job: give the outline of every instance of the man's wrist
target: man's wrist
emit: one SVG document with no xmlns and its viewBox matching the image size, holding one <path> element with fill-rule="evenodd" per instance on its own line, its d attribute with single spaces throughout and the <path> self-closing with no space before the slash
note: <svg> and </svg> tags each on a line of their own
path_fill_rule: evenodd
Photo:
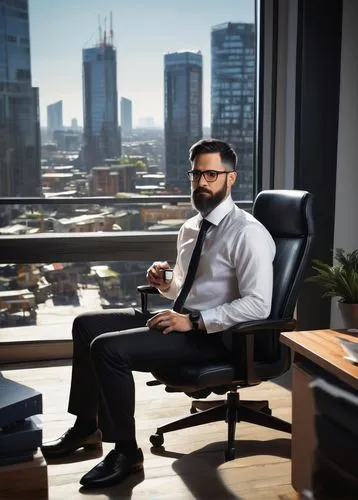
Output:
<svg viewBox="0 0 358 500">
<path fill-rule="evenodd" d="M 170 288 L 171 284 L 170 284 L 165 287 L 162 286 L 160 287 L 157 288 L 162 292 L 167 292 Z"/>
<path fill-rule="evenodd" d="M 192 329 L 193 331 L 197 331 L 201 330 L 200 325 L 201 327 L 202 320 L 200 312 L 196 311 L 194 311 L 189 313 L 189 319 L 192 325 Z"/>
</svg>

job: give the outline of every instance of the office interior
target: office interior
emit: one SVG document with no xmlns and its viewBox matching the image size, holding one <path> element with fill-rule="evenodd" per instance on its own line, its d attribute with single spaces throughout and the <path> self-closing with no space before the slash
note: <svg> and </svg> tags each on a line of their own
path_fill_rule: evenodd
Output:
<svg viewBox="0 0 358 500">
<path fill-rule="evenodd" d="M 350 251 L 358 248 L 357 199 L 358 175 L 358 3 L 354 0 L 259 0 L 257 6 L 259 35 L 256 152 L 256 193 L 265 190 L 306 190 L 314 195 L 313 211 L 315 230 L 312 258 L 332 262 L 334 248 L 343 248 Z M 174 433 L 166 439 L 166 452 L 161 455 L 147 445 L 145 452 L 149 468 L 148 476 L 131 480 L 124 488 L 87 496 L 91 498 L 216 498 L 269 499 L 324 498 L 320 492 L 314 492 L 312 482 L 299 489 L 292 482 L 291 444 L 289 436 L 272 430 L 268 435 L 245 423 L 242 432 L 238 423 L 236 432 L 237 458 L 231 463 L 217 457 L 226 440 L 225 425 L 216 423 L 209 431 L 200 426 L 187 434 L 182 430 L 176 438 Z M 43 431 L 53 437 L 70 422 L 69 417 L 62 416 L 70 372 L 72 343 L 66 338 L 51 343 L 38 341 L 31 346 L 24 341 L 0 343 L 0 369 L 7 378 L 51 392 L 44 394 L 44 420 L 50 426 Z M 303 282 L 296 309 L 297 331 L 340 331 L 344 328 L 335 299 L 322 299 L 322 291 L 311 283 Z M 142 373 L 138 377 L 140 403 L 139 407 L 140 437 L 149 436 L 151 421 L 164 423 L 190 407 L 190 400 L 183 394 L 167 394 L 162 387 L 146 387 L 147 378 Z M 88 466 L 88 462 L 79 457 L 75 464 L 41 464 L 41 480 L 46 487 L 38 498 L 82 498 L 78 489 L 77 478 Z M 145 254 L 154 258 L 165 242 L 172 256 L 175 252 L 175 239 L 153 234 L 144 247 L 133 237 L 129 247 L 121 249 L 115 241 L 111 242 L 107 254 L 116 252 L 118 259 L 125 258 L 135 249 L 138 260 Z M 269 386 L 268 395 L 276 386 L 280 392 L 274 397 L 279 415 L 288 420 L 293 420 L 291 371 L 281 379 Z M 346 390 L 357 399 L 357 371 L 349 374 L 350 385 L 345 378 L 338 386 L 335 376 L 328 377 L 330 385 Z M 261 384 L 248 390 L 250 398 L 265 398 L 265 388 Z M 42 372 L 52 380 L 47 386 L 40 382 Z M 26 251 L 35 254 L 39 249 L 34 241 Z M 24 257 L 24 250 L 15 245 L 16 258 Z M 0 483 L 6 476 L 6 470 L 0 466 Z M 154 418 L 141 416 L 149 407 Z M 22 477 L 18 467 L 9 477 Z M 337 493 L 330 498 L 351 498 Z M 82 255 L 89 255 L 92 249 L 87 247 Z M 58 389 L 59 398 L 57 403 L 53 392 Z M 274 443 L 273 447 L 265 448 L 265 442 Z M 300 383 L 308 385 L 311 381 L 300 379 Z M 99 255 L 105 255 L 104 250 L 98 249 Z M 247 482 L 242 465 L 247 469 Z M 4 263 L 10 257 L 3 254 Z M 318 371 L 318 379 L 325 373 Z M 51 415 L 46 417 L 46 408 Z"/>
</svg>

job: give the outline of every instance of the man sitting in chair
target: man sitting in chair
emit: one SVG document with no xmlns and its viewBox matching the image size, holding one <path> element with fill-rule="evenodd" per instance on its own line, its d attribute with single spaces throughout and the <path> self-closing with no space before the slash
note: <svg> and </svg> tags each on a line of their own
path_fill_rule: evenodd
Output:
<svg viewBox="0 0 358 500">
<path fill-rule="evenodd" d="M 192 204 L 199 213 L 185 222 L 179 231 L 177 243 L 177 257 L 172 279 L 166 282 L 164 272 L 169 266 L 167 262 L 156 262 L 147 270 L 147 281 L 169 299 L 175 299 L 173 309 L 150 314 L 130 308 L 81 314 L 73 321 L 73 366 L 68 411 L 77 416 L 74 426 L 56 441 L 45 444 L 42 448 L 45 457 L 63 457 L 73 453 L 78 449 L 100 446 L 102 441 L 114 442 L 114 449 L 97 465 L 81 478 L 80 483 L 87 488 L 97 488 L 118 484 L 130 474 L 143 469 L 143 454 L 136 441 L 134 412 L 135 395 L 132 371 L 150 372 L 161 366 L 206 363 L 227 361 L 231 353 L 223 341 L 223 331 L 235 324 L 245 321 L 264 319 L 270 315 L 275 245 L 268 231 L 252 216 L 235 205 L 231 196 L 231 189 L 237 177 L 236 170 L 237 157 L 231 146 L 219 140 L 201 140 L 190 148 L 191 169 L 187 174 L 191 183 Z"/>
</svg>

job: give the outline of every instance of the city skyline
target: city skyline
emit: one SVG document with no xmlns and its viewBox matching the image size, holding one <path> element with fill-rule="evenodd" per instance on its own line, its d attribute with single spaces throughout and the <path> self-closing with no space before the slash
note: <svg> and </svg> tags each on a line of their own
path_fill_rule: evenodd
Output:
<svg viewBox="0 0 358 500">
<path fill-rule="evenodd" d="M 58 100 L 63 100 L 64 125 L 68 126 L 73 118 L 77 118 L 79 125 L 83 126 L 82 81 L 82 68 L 81 61 L 82 49 L 94 46 L 98 39 L 98 15 L 102 20 L 102 31 L 105 25 L 104 17 L 107 16 L 106 27 L 109 32 L 109 14 L 112 10 L 118 62 L 118 90 L 119 98 L 125 96 L 133 101 L 133 123 L 136 127 L 140 119 L 147 116 L 153 117 L 156 125 L 163 126 L 164 122 L 163 71 L 163 57 L 165 53 L 183 50 L 199 50 L 203 53 L 204 95 L 203 126 L 210 126 L 210 39 L 212 26 L 229 21 L 254 22 L 254 0 L 221 0 L 220 6 L 199 0 L 192 12 L 192 3 L 187 0 L 181 1 L 180 8 L 168 4 L 163 0 L 153 0 L 149 5 L 143 6 L 136 2 L 123 0 L 120 5 L 114 0 L 93 0 L 89 3 L 82 0 L 75 2 L 64 1 L 60 4 L 53 4 L 44 0 L 29 0 L 32 71 L 32 84 L 40 88 L 40 105 L 41 127 L 46 125 L 46 106 Z M 143 15 L 138 17 L 139 7 Z M 176 30 L 173 37 L 173 24 Z"/>
</svg>

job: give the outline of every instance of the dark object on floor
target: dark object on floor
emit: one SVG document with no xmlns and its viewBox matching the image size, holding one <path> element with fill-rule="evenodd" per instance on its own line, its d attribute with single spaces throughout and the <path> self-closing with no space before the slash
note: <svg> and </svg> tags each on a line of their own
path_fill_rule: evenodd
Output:
<svg viewBox="0 0 358 500">
<path fill-rule="evenodd" d="M 6 378 L 0 373 L 0 465 L 8 465 L 32 459 L 34 454 L 42 441 L 42 431 L 38 424 L 40 423 L 34 416 L 42 413 L 42 394 L 31 388 L 13 381 Z"/>
</svg>

